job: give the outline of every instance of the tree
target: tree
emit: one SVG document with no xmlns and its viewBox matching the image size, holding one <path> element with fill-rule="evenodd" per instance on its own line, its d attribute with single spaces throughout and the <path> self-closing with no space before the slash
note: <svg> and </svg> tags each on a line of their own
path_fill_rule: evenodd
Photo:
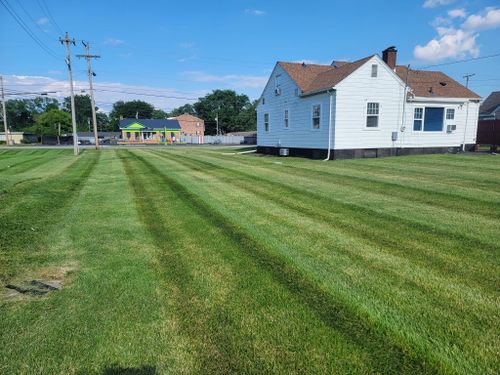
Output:
<svg viewBox="0 0 500 375">
<path fill-rule="evenodd" d="M 169 116 L 170 115 L 166 112 L 160 109 L 154 109 L 152 114 L 151 118 L 156 119 L 167 119 Z"/>
<path fill-rule="evenodd" d="M 120 101 L 114 103 L 113 108 L 110 114 L 111 121 L 114 127 L 118 127 L 118 122 L 120 117 L 127 118 L 146 118 L 152 118 L 154 107 L 150 104 L 146 102 L 138 100 L 129 101 L 128 102 Z"/>
<path fill-rule="evenodd" d="M 245 130 L 252 124 L 247 113 L 244 117 L 241 113 L 249 111 L 252 105 L 249 100 L 248 96 L 243 94 L 239 95 L 234 90 L 215 90 L 201 99 L 193 105 L 198 116 L 205 120 L 205 131 L 209 134 L 216 134 L 216 123 L 215 118 L 218 117 L 219 121 L 219 131 L 223 133 Z"/>
<path fill-rule="evenodd" d="M 37 97 L 33 99 L 12 99 L 6 101 L 6 109 L 9 128 L 13 131 L 21 131 L 33 126 L 38 116 L 42 113 L 51 109 L 59 109 L 59 102 L 55 99 L 43 97 Z"/>
<path fill-rule="evenodd" d="M 102 112 L 98 112 L 96 113 L 97 125 L 98 131 L 115 131 L 115 129 L 111 123 L 109 118 L 107 114 Z"/>
<path fill-rule="evenodd" d="M 52 135 L 58 135 L 59 125 L 62 133 L 71 131 L 72 125 L 71 115 L 64 111 L 59 109 L 50 109 L 42 114 L 38 117 L 35 124 L 31 129 L 34 133 L 40 136 L 43 141 L 43 136 Z"/>
<path fill-rule="evenodd" d="M 92 117 L 92 111 L 91 100 L 89 95 L 75 95 L 75 115 L 77 127 L 77 130 L 82 131 L 89 131 L 90 126 Z M 71 98 L 67 96 L 64 100 L 63 107 L 66 112 L 71 113 Z M 96 112 L 98 109 L 96 106 Z"/>
<path fill-rule="evenodd" d="M 196 112 L 193 105 L 189 103 L 174 109 L 169 113 L 170 117 L 176 117 L 178 116 L 186 113 L 192 115 L 196 115 Z"/>
</svg>

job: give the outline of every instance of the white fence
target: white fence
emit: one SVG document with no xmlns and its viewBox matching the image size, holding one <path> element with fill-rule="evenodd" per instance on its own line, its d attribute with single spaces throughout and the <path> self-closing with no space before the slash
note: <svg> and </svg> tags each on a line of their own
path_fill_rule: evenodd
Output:
<svg viewBox="0 0 500 375">
<path fill-rule="evenodd" d="M 190 144 L 219 144 L 228 145 L 251 144 L 256 144 L 256 137 L 234 136 L 222 136 L 224 135 L 216 136 L 190 136 L 184 135 L 180 137 L 180 142 Z"/>
</svg>

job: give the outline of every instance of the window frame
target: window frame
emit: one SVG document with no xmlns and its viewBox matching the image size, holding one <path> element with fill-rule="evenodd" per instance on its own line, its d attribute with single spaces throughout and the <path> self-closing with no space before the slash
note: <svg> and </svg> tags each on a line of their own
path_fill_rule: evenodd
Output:
<svg viewBox="0 0 500 375">
<path fill-rule="evenodd" d="M 316 103 L 311 105 L 311 128 L 313 131 L 317 131 L 321 130 L 321 103 Z M 318 116 L 315 116 L 315 107 L 317 107 L 319 108 L 319 112 Z M 318 119 L 318 125 L 316 128 L 315 125 L 315 119 Z"/>
<path fill-rule="evenodd" d="M 285 110 L 284 108 L 284 113 L 283 121 L 284 129 L 289 129 L 290 127 L 290 112 L 288 108 L 286 108 Z"/>
<path fill-rule="evenodd" d="M 380 128 L 380 102 L 368 102 L 366 103 L 365 116 L 365 127 L 363 127 L 367 130 L 379 130 Z M 376 117 L 377 121 L 375 126 L 368 126 L 368 118 L 370 117 Z M 377 113 L 369 113 L 369 110 L 370 104 L 376 104 Z"/>
<path fill-rule="evenodd" d="M 412 131 L 417 132 L 423 132 L 424 123 L 425 113 L 425 107 L 414 107 L 413 116 L 413 124 Z M 417 108 L 421 110 L 421 116 L 422 117 L 418 118 L 415 117 Z M 415 129 L 415 121 L 420 121 L 420 129 Z"/>
<path fill-rule="evenodd" d="M 374 78 L 378 77 L 378 64 L 372 64 L 371 67 L 371 77 Z"/>
<path fill-rule="evenodd" d="M 270 128 L 269 119 L 269 113 L 264 113 L 264 131 L 267 133 L 269 133 Z"/>
<path fill-rule="evenodd" d="M 455 108 L 445 108 L 445 120 L 448 121 L 455 121 L 455 115 L 456 113 Z M 451 118 L 447 117 L 449 116 L 449 113 L 451 113 Z"/>
<path fill-rule="evenodd" d="M 446 121 L 450 121 L 446 119 L 447 111 L 449 108 L 438 106 L 418 106 L 420 107 L 414 107 L 413 124 L 412 128 L 412 132 L 427 134 L 425 133 L 433 134 L 446 132 L 447 125 Z M 426 113 L 428 108 L 435 109 L 433 108 L 443 109 L 442 128 L 441 130 L 425 130 L 425 123 Z M 414 126 L 415 116 L 415 111 L 417 108 L 421 108 L 422 110 L 421 129 L 419 130 L 415 130 Z"/>
</svg>

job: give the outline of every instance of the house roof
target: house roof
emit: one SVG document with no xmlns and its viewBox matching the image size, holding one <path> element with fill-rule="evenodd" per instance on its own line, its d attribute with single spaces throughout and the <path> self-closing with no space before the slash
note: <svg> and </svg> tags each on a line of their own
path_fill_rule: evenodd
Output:
<svg viewBox="0 0 500 375">
<path fill-rule="evenodd" d="M 278 62 L 278 63 L 290 76 L 296 83 L 303 94 L 310 94 L 319 91 L 329 89 L 333 87 L 357 69 L 375 55 L 372 55 L 353 62 L 339 61 L 335 61 L 330 65 L 324 65 L 300 63 L 296 63 Z"/>
<path fill-rule="evenodd" d="M 434 71 L 416 70 L 410 69 L 408 76 L 408 85 L 412 90 L 413 94 L 418 97 L 433 97 L 456 98 L 480 98 L 480 96 L 440 71 Z M 396 72 L 403 81 L 406 81 L 408 69 L 406 66 L 396 66 Z"/>
<path fill-rule="evenodd" d="M 481 105 L 480 108 L 480 113 L 486 113 L 486 114 L 494 112 L 499 106 L 500 108 L 500 91 L 495 91 L 497 92 L 492 92 L 484 101 Z"/>
<path fill-rule="evenodd" d="M 311 94 L 332 88 L 376 55 L 371 55 L 353 62 L 335 61 L 330 65 L 325 65 L 281 62 L 277 62 L 290 76 L 295 82 L 303 94 Z M 481 98 L 475 93 L 443 73 L 438 71 L 410 70 L 408 77 L 408 84 L 415 96 L 422 97 L 465 98 Z M 404 82 L 406 79 L 408 67 L 403 66 L 396 66 L 396 73 Z"/>
<path fill-rule="evenodd" d="M 204 120 L 200 118 L 190 114 L 186 113 L 183 114 L 175 117 L 173 118 L 176 119 L 183 121 L 189 121 L 204 122 Z"/>
<path fill-rule="evenodd" d="M 131 124 L 137 123 L 141 125 L 145 128 L 149 130 L 164 130 L 162 129 L 175 130 L 180 129 L 179 121 L 175 119 L 124 119 L 119 121 L 119 125 L 120 129 L 124 129 L 128 128 Z"/>
</svg>

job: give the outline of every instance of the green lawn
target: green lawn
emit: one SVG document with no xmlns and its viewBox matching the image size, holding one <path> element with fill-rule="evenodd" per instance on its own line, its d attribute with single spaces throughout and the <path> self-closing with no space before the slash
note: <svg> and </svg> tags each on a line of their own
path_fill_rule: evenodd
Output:
<svg viewBox="0 0 500 375">
<path fill-rule="evenodd" d="M 0 296 L 0 374 L 266 374 L 400 374 L 421 373 L 495 374 L 500 372 L 500 157 L 491 155 L 437 155 L 325 162 L 296 158 L 280 158 L 251 154 L 231 155 L 237 148 L 158 147 L 85 151 L 76 159 L 70 150 L 0 150 L 0 283 L 40 278 L 61 280 L 63 289 L 39 298 Z"/>
</svg>

